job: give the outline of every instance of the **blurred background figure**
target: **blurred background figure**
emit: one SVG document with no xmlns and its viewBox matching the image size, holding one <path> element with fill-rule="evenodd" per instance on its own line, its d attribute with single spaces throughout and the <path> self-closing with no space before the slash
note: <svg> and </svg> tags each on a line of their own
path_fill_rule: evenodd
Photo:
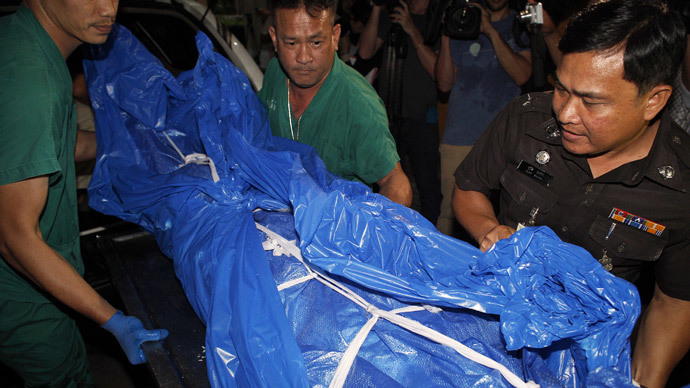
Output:
<svg viewBox="0 0 690 388">
<path fill-rule="evenodd" d="M 441 166 L 441 185 L 443 196 L 437 227 L 441 232 L 454 237 L 461 232 L 456 223 L 451 204 L 451 196 L 455 185 L 453 172 L 471 150 L 472 146 L 497 113 L 513 98 L 521 93 L 520 87 L 528 81 L 532 73 L 530 49 L 517 46 L 513 33 L 513 23 L 516 13 L 510 9 L 508 0 L 487 0 L 485 6 L 475 3 L 452 5 L 446 12 L 444 32 L 441 38 L 441 48 L 435 67 L 436 82 L 440 91 L 450 93 L 444 131 L 440 146 Z M 476 15 L 473 27 L 466 24 L 451 24 L 456 13 Z"/>
<path fill-rule="evenodd" d="M 427 12 L 430 0 L 388 1 L 375 1 L 370 17 L 359 40 L 359 57 L 366 59 L 373 58 L 380 50 L 385 50 L 378 85 L 379 94 L 384 101 L 389 120 L 389 127 L 396 141 L 398 151 L 406 171 L 411 170 L 411 176 L 419 194 L 419 212 L 431 222 L 435 224 L 439 214 L 442 197 L 439 176 L 438 128 L 436 104 L 437 98 L 433 75 L 437 54 L 437 48 L 428 45 L 424 38 L 431 25 Z M 409 159 L 409 166 L 404 162 Z"/>
</svg>

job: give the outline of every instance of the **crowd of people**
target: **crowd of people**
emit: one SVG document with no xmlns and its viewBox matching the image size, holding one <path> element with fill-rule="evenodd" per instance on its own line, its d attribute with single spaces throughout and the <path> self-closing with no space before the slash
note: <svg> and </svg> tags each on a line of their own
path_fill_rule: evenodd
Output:
<svg viewBox="0 0 690 388">
<path fill-rule="evenodd" d="M 267 64 L 263 87 L 258 93 L 267 110 L 273 134 L 313 146 L 333 174 L 369 185 L 391 200 L 410 207 L 417 192 L 417 210 L 443 233 L 458 237 L 458 224 L 483 252 L 523 227 L 547 225 L 563 240 L 586 248 L 607 270 L 633 283 L 651 273 L 653 292 L 641 315 L 634 343 L 632 378 L 645 387 L 663 387 L 674 367 L 690 349 L 690 150 L 690 57 L 686 20 L 661 0 L 600 0 L 551 16 L 546 5 L 543 20 L 522 33 L 542 41 L 554 65 L 551 74 L 534 74 L 536 54 L 513 29 L 518 9 L 511 9 L 509 0 L 487 0 L 466 5 L 479 10 L 478 36 L 454 39 L 437 25 L 438 2 L 430 0 L 369 1 L 303 0 L 271 0 L 265 25 L 275 56 Z M 78 132 L 72 107 L 72 81 L 64 60 L 82 43 L 99 44 L 106 40 L 117 12 L 117 0 L 55 1 L 25 0 L 17 13 L 0 19 L 0 113 L 0 257 L 0 361 L 16 370 L 29 385 L 85 386 L 91 382 L 84 346 L 70 314 L 72 310 L 91 318 L 116 336 L 132 363 L 144 362 L 141 342 L 164 339 L 165 330 L 145 330 L 139 320 L 117 311 L 83 280 L 77 225 L 74 162 L 95 157 L 94 133 Z M 530 91 L 530 81 L 539 75 L 549 79 L 553 87 L 548 92 Z M 448 95 L 447 116 L 439 115 L 439 95 Z"/>
</svg>

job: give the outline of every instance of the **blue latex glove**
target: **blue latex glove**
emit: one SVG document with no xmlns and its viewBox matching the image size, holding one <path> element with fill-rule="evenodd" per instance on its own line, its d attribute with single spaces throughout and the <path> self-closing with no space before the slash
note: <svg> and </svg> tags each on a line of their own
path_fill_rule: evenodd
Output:
<svg viewBox="0 0 690 388">
<path fill-rule="evenodd" d="M 115 336 L 121 347 L 126 354 L 129 361 L 134 365 L 146 362 L 146 359 L 141 344 L 145 342 L 162 340 L 168 336 L 167 330 L 161 329 L 148 330 L 144 328 L 142 322 L 136 317 L 124 315 L 121 311 L 117 311 L 106 323 L 100 326 Z"/>
</svg>

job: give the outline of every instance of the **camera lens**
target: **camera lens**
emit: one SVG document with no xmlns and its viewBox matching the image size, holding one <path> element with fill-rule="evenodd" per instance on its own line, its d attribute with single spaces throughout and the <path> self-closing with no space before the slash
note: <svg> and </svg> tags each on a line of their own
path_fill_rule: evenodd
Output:
<svg viewBox="0 0 690 388">
<path fill-rule="evenodd" d="M 519 18 L 521 22 L 529 23 L 531 20 L 533 16 L 531 10 L 524 10 L 519 14 Z"/>
<path fill-rule="evenodd" d="M 452 23 L 460 30 L 464 30 L 478 22 L 476 19 L 476 13 L 471 11 L 469 6 L 465 6 L 455 10 L 451 17 Z"/>
<path fill-rule="evenodd" d="M 478 37 L 480 29 L 482 16 L 481 9 L 475 6 L 466 4 L 464 2 L 460 4 L 454 4 L 446 10 L 446 13 L 444 21 L 444 34 L 454 39 L 475 39 Z"/>
</svg>

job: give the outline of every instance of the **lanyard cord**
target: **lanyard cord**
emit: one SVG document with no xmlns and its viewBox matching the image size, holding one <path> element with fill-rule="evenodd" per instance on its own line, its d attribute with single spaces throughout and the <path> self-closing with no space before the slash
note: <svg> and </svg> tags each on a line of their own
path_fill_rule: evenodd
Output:
<svg viewBox="0 0 690 388">
<path fill-rule="evenodd" d="M 290 83 L 289 78 L 286 78 L 287 82 L 287 106 L 289 122 L 291 136 L 292 140 L 294 140 L 299 141 L 301 120 L 302 116 L 300 116 L 297 120 L 297 135 L 295 138 L 295 134 L 293 131 L 292 117 L 291 113 L 290 92 Z"/>
</svg>

